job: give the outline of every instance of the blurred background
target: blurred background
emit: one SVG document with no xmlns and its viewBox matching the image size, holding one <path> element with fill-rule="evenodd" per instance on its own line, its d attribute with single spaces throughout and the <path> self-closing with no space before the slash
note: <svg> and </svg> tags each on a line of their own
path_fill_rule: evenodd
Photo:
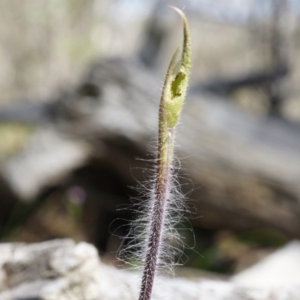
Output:
<svg viewBox="0 0 300 300">
<path fill-rule="evenodd" d="M 10 0 L 0 2 L 0 182 L 0 241 L 37 242 L 57 238 L 69 237 L 76 240 L 84 240 L 95 244 L 103 258 L 113 262 L 131 221 L 137 216 L 129 207 L 134 203 L 138 206 L 146 200 L 137 187 L 141 181 L 141 189 L 146 188 L 155 151 L 159 94 L 168 62 L 181 38 L 181 20 L 167 5 L 174 5 L 184 10 L 190 25 L 193 55 L 190 88 L 178 134 L 179 184 L 186 199 L 187 220 L 178 226 L 186 246 L 181 258 L 186 267 L 229 275 L 244 269 L 292 239 L 300 238 L 300 87 L 300 3 L 296 0 L 244 0 L 202 1 L 80 0 L 24 1 Z"/>
</svg>

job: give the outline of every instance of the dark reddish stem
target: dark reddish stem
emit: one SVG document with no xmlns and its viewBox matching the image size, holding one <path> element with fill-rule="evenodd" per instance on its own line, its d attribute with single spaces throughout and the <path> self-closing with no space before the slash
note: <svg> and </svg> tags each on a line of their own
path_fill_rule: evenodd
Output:
<svg viewBox="0 0 300 300">
<path fill-rule="evenodd" d="M 162 153 L 159 146 L 157 161 L 157 177 L 155 186 L 155 190 L 151 215 L 151 222 L 149 230 L 150 233 L 146 250 L 146 254 L 139 300 L 150 300 L 152 292 L 153 284 L 158 265 L 159 265 L 160 251 L 162 247 L 165 218 L 166 214 L 167 214 L 169 198 L 171 193 L 172 177 L 172 166 L 174 133 L 175 133 L 174 129 L 170 129 L 168 133 L 168 138 L 164 147 L 167 147 L 167 160 L 165 160 L 161 157 Z"/>
</svg>

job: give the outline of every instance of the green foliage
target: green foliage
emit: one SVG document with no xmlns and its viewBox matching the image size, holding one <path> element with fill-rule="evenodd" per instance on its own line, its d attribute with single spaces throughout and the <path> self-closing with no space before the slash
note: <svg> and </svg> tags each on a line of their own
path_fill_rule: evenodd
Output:
<svg viewBox="0 0 300 300">
<path fill-rule="evenodd" d="M 289 239 L 283 233 L 278 231 L 274 229 L 270 229 L 267 228 L 263 229 L 258 229 L 245 232 L 241 233 L 237 236 L 238 239 L 245 243 L 263 246 L 270 247 L 280 247 L 287 243 Z"/>
</svg>

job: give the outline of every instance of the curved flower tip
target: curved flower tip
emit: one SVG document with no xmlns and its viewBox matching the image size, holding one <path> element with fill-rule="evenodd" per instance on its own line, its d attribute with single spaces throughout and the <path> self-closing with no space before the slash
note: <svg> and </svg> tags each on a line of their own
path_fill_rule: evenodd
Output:
<svg viewBox="0 0 300 300">
<path fill-rule="evenodd" d="M 178 48 L 175 52 L 170 63 L 166 76 L 162 94 L 161 103 L 164 109 L 162 109 L 163 116 L 160 116 L 160 120 L 165 120 L 168 128 L 173 128 L 177 124 L 185 97 L 187 89 L 188 83 L 188 77 L 190 69 L 191 61 L 191 54 L 190 37 L 188 25 L 187 20 L 183 12 L 179 9 L 175 7 L 171 6 L 181 17 L 183 21 L 183 32 L 182 51 L 181 58 L 177 61 Z"/>
<path fill-rule="evenodd" d="M 170 6 L 171 8 L 177 12 L 180 16 L 183 22 L 183 37 L 182 56 L 182 63 L 188 71 L 190 70 L 191 58 L 191 46 L 189 29 L 187 20 L 185 15 L 183 12 L 183 11 L 176 7 L 172 6 Z"/>
</svg>

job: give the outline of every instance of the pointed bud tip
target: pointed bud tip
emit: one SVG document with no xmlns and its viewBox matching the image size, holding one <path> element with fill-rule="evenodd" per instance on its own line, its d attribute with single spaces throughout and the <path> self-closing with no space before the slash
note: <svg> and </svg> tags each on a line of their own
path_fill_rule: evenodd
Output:
<svg viewBox="0 0 300 300">
<path fill-rule="evenodd" d="M 171 8 L 177 12 L 183 19 L 185 19 L 185 15 L 184 15 L 183 11 L 178 8 L 174 6 L 170 6 L 170 8 Z"/>
<path fill-rule="evenodd" d="M 187 20 L 185 15 L 183 11 L 180 9 L 174 6 L 170 6 L 170 8 L 177 12 L 179 14 L 183 21 L 185 26 L 187 26 Z"/>
</svg>

